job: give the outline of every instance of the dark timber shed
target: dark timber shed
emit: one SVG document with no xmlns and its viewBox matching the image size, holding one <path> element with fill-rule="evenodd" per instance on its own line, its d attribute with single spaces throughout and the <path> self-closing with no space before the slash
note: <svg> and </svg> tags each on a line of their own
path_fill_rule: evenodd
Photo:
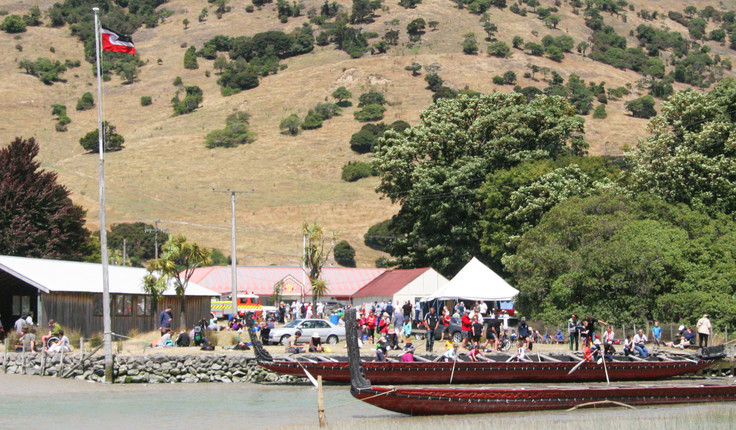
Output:
<svg viewBox="0 0 736 430">
<path fill-rule="evenodd" d="M 102 264 L 5 256 L 0 256 L 0 319 L 7 333 L 13 329 L 14 322 L 23 314 L 33 312 L 33 321 L 41 327 L 40 332 L 44 334 L 49 319 L 56 319 L 66 330 L 74 330 L 86 337 L 103 332 L 102 299 Z M 112 332 L 126 335 L 133 329 L 143 332 L 157 329 L 157 313 L 152 308 L 151 298 L 143 292 L 142 283 L 146 269 L 109 265 L 109 288 L 111 296 Z M 209 316 L 211 298 L 220 295 L 191 282 L 186 289 L 186 309 L 187 329 L 191 327 L 202 318 Z M 175 327 L 179 322 L 180 303 L 171 284 L 158 304 L 159 311 L 170 305 L 175 315 L 172 321 Z"/>
</svg>

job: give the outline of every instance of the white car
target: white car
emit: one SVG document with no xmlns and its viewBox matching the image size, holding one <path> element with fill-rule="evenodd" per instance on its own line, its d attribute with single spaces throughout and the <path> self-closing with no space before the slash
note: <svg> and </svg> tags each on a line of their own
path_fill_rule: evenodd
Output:
<svg viewBox="0 0 736 430">
<path fill-rule="evenodd" d="M 314 333 L 318 333 L 322 342 L 333 345 L 345 339 L 345 328 L 337 326 L 327 321 L 320 319 L 298 319 L 290 322 L 283 327 L 271 329 L 269 336 L 269 343 L 274 344 L 279 343 L 283 345 L 288 338 L 292 337 L 297 330 L 301 331 L 301 335 L 298 340 L 305 343 L 310 341 Z"/>
</svg>

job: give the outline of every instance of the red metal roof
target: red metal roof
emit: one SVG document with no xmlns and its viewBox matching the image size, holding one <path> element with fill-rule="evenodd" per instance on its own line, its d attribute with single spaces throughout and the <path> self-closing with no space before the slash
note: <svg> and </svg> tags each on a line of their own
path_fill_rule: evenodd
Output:
<svg viewBox="0 0 736 430">
<path fill-rule="evenodd" d="M 431 268 L 420 268 L 418 269 L 399 269 L 387 271 L 374 279 L 352 295 L 352 297 L 365 297 L 382 296 L 389 297 L 393 295 L 415 279 L 423 274 Z"/>
<path fill-rule="evenodd" d="M 311 295 L 311 284 L 306 275 L 300 267 L 267 266 L 237 266 L 237 276 L 238 292 L 251 292 L 260 296 L 269 296 L 273 294 L 273 288 L 276 283 L 290 276 L 299 282 L 304 284 L 305 295 Z M 328 267 L 322 269 L 322 278 L 326 282 L 328 289 L 327 297 L 346 299 L 365 285 L 386 271 L 386 269 L 372 268 L 354 268 Z M 191 279 L 192 282 L 221 294 L 231 294 L 231 266 L 214 266 L 196 269 Z"/>
</svg>

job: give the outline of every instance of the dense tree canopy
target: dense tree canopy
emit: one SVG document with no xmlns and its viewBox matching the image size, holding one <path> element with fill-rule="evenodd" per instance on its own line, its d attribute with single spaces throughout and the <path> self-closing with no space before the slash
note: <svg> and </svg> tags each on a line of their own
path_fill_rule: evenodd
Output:
<svg viewBox="0 0 736 430">
<path fill-rule="evenodd" d="M 56 173 L 39 170 L 40 164 L 35 158 L 39 152 L 39 146 L 33 138 L 26 140 L 17 137 L 10 145 L 0 150 L 0 255 L 8 255 L 43 258 L 81 260 L 89 253 L 89 232 L 84 226 L 86 213 L 80 206 L 74 205 L 69 197 L 69 191 L 62 185 L 57 183 Z"/>
<path fill-rule="evenodd" d="M 125 241 L 126 255 L 132 266 L 143 267 L 145 261 L 154 258 L 155 254 L 155 238 L 152 232 L 146 232 L 147 228 L 150 231 L 154 229 L 154 226 L 141 222 L 129 223 L 115 224 L 111 226 L 107 237 L 108 243 L 108 247 L 122 252 Z M 165 238 L 161 234 L 159 247 Z"/>
<path fill-rule="evenodd" d="M 511 167 L 525 161 L 557 157 L 566 154 L 583 154 L 585 147 L 582 137 L 583 119 L 577 116 L 569 102 L 559 97 L 541 96 L 527 104 L 524 95 L 495 93 L 473 97 L 463 95 L 454 99 L 441 99 L 422 113 L 420 124 L 401 133 L 388 130 L 375 149 L 375 165 L 382 179 L 376 190 L 402 205 L 392 224 L 403 237 L 392 242 L 387 249 L 400 265 L 406 267 L 431 266 L 447 275 L 452 275 L 474 255 L 479 255 L 480 223 L 483 201 L 477 192 L 488 174 L 496 170 Z"/>
<path fill-rule="evenodd" d="M 699 210 L 712 214 L 719 212 L 730 214 L 736 213 L 736 124 L 736 82 L 730 79 L 724 81 L 708 93 L 698 93 L 691 91 L 678 92 L 662 104 L 661 113 L 649 122 L 650 136 L 640 141 L 634 150 L 627 155 L 633 167 L 633 176 L 637 189 L 651 192 L 670 202 L 683 202 Z"/>
<path fill-rule="evenodd" d="M 585 198 L 571 198 L 560 203 L 543 216 L 541 222 L 522 237 L 516 254 L 503 260 L 507 268 L 514 274 L 520 293 L 517 304 L 523 313 L 550 321 L 562 321 L 572 312 L 592 314 L 614 323 L 659 319 L 693 324 L 704 313 L 710 314 L 718 324 L 733 324 L 736 320 L 736 300 L 733 296 L 736 284 L 736 224 L 728 217 L 721 215 L 714 219 L 681 204 L 671 205 L 647 193 L 634 198 L 614 193 L 603 193 Z"/>
<path fill-rule="evenodd" d="M 480 191 L 484 201 L 484 211 L 482 215 L 482 229 L 481 248 L 484 255 L 489 257 L 489 262 L 495 270 L 502 270 L 501 259 L 505 254 L 513 254 L 516 244 L 523 233 L 536 226 L 544 214 L 561 201 L 574 196 L 582 197 L 591 195 L 601 190 L 617 188 L 615 181 L 619 179 L 620 171 L 609 161 L 600 157 L 562 157 L 556 160 L 541 160 L 525 162 L 513 167 L 496 171 L 490 174 Z"/>
</svg>

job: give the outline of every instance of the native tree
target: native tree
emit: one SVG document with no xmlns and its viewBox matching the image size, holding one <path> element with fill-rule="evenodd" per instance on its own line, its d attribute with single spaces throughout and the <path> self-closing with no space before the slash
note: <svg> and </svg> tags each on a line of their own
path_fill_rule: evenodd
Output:
<svg viewBox="0 0 736 430">
<path fill-rule="evenodd" d="M 712 214 L 719 212 L 730 214 L 736 213 L 736 147 L 733 142 L 736 135 L 736 110 L 736 82 L 728 78 L 707 93 L 688 91 L 678 92 L 661 105 L 661 114 L 651 119 L 649 123 L 650 136 L 640 140 L 634 149 L 626 155 L 633 168 L 633 179 L 636 191 L 649 191 L 669 202 L 682 202 L 696 209 Z"/>
<path fill-rule="evenodd" d="M 162 247 L 162 252 L 159 259 L 150 260 L 147 265 L 147 273 L 144 278 L 143 290 L 151 296 L 153 302 L 157 303 L 171 281 L 172 282 L 177 296 L 180 301 L 179 328 L 186 329 L 186 291 L 189 281 L 197 268 L 211 264 L 210 253 L 208 249 L 188 240 L 184 235 L 175 236 L 170 235 L 168 240 Z"/>
<path fill-rule="evenodd" d="M 480 255 L 481 219 L 483 200 L 478 192 L 487 175 L 499 169 L 509 168 L 525 161 L 557 157 L 566 154 L 581 155 L 587 146 L 582 138 L 583 122 L 568 101 L 561 98 L 541 95 L 528 103 L 524 95 L 517 93 L 506 94 L 498 93 L 470 97 L 462 94 L 458 98 L 439 100 L 422 113 L 419 124 L 400 133 L 388 129 L 374 149 L 375 157 L 374 165 L 382 180 L 376 191 L 402 206 L 391 224 L 400 237 L 388 244 L 388 251 L 394 258 L 393 263 L 407 268 L 432 266 L 445 275 L 454 275 L 471 257 Z"/>
<path fill-rule="evenodd" d="M 303 257 L 304 265 L 304 269 L 311 283 L 312 301 L 313 308 L 316 309 L 316 305 L 318 298 L 326 294 L 329 289 L 325 281 L 321 277 L 322 269 L 332 251 L 332 247 L 327 245 L 327 241 L 322 226 L 316 223 L 310 225 L 305 221 L 302 227 L 302 233 L 305 238 L 305 243 Z"/>
<path fill-rule="evenodd" d="M 633 198 L 617 192 L 605 192 L 586 198 L 574 197 L 561 202 L 544 215 L 540 223 L 521 237 L 516 253 L 504 259 L 505 268 L 513 274 L 515 284 L 520 291 L 516 304 L 523 313 L 547 321 L 563 322 L 571 312 L 583 310 L 615 324 L 637 322 L 656 319 L 694 324 L 703 313 L 708 313 L 722 326 L 735 323 L 736 305 L 733 280 L 736 275 L 736 263 L 732 257 L 736 244 L 736 224 L 731 217 L 722 215 L 712 218 L 683 204 L 668 204 L 650 193 L 640 193 Z"/>
</svg>

